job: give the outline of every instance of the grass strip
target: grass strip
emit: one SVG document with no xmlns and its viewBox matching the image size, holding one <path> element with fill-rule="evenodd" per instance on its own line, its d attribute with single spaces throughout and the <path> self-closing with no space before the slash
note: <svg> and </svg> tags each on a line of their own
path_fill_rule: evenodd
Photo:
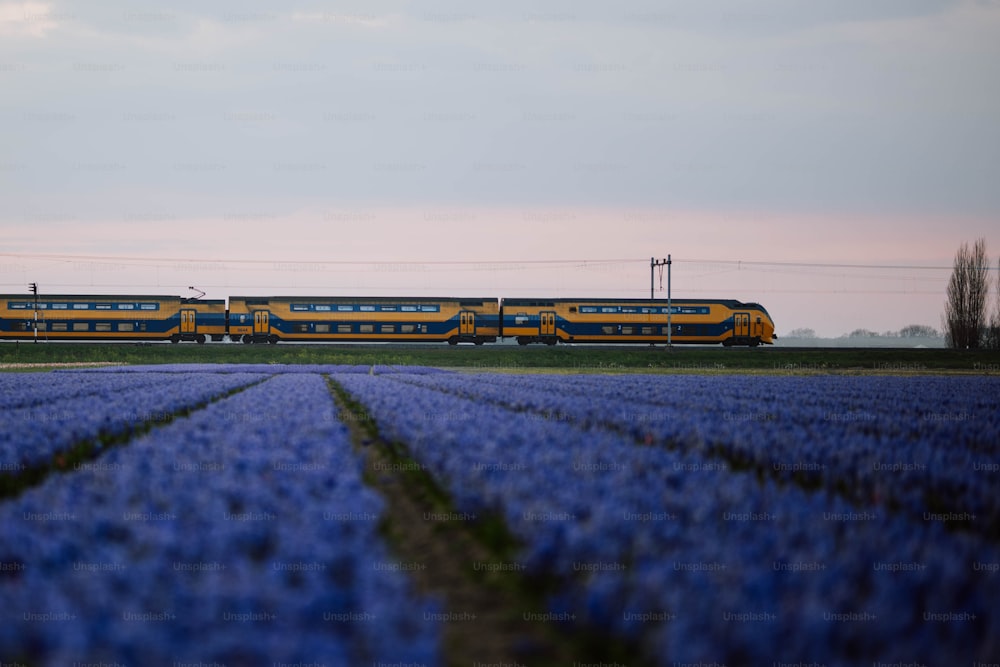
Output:
<svg viewBox="0 0 1000 667">
<path fill-rule="evenodd" d="M 633 372 L 660 373 L 728 373 L 739 372 L 792 374 L 841 373 L 866 373 L 885 374 L 944 373 L 1000 374 L 1000 351 L 898 348 L 803 348 L 775 346 L 750 349 L 701 346 L 676 346 L 668 351 L 662 346 L 535 346 L 499 345 L 485 346 L 434 344 L 299 344 L 255 345 L 211 343 L 205 345 L 157 343 L 79 343 L 53 342 L 34 344 L 6 341 L 0 343 L 0 371 L 5 364 L 87 362 L 106 362 L 132 364 L 187 363 L 270 363 L 374 365 L 416 365 L 455 368 L 477 371 L 524 371 L 528 369 L 559 369 L 564 372 L 616 373 Z"/>
</svg>

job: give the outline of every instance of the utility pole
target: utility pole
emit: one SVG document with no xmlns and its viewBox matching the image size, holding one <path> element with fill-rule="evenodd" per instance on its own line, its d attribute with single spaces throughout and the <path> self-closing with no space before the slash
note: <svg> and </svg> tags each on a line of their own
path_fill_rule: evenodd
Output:
<svg viewBox="0 0 1000 667">
<path fill-rule="evenodd" d="M 33 282 L 29 284 L 29 288 L 34 295 L 34 321 L 33 325 L 34 335 L 34 343 L 38 343 L 38 293 L 37 295 L 38 288 L 37 283 Z"/>
<path fill-rule="evenodd" d="M 672 346 L 672 338 L 671 315 L 672 308 L 671 297 L 671 266 L 672 262 L 670 253 L 667 258 L 658 260 L 652 257 L 650 261 L 651 281 L 651 300 L 655 298 L 654 293 L 654 268 L 659 267 L 666 266 L 668 279 L 667 288 L 667 344 L 668 348 Z"/>
<path fill-rule="evenodd" d="M 668 334 L 667 343 L 668 349 L 672 348 L 672 337 L 671 314 L 672 310 L 671 295 L 671 255 L 668 253 L 667 263 L 668 285 L 667 291 L 668 293 L 668 307 L 667 320 Z"/>
</svg>

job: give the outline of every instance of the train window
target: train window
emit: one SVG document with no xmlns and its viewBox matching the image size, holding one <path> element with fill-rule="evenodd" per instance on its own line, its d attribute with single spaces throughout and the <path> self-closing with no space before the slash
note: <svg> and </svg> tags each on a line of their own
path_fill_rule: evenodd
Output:
<svg viewBox="0 0 1000 667">
<path fill-rule="evenodd" d="M 110 310 L 112 307 L 110 303 L 99 303 L 97 304 L 96 305 L 96 309 L 101 310 Z"/>
<path fill-rule="evenodd" d="M 416 329 L 415 325 L 409 324 L 402 324 L 400 327 L 400 333 L 414 333 Z"/>
<path fill-rule="evenodd" d="M 291 304 L 291 311 L 309 311 L 309 305 L 305 304 Z"/>
<path fill-rule="evenodd" d="M 352 325 L 348 324 L 339 324 L 337 328 L 337 333 L 352 333 Z"/>
<path fill-rule="evenodd" d="M 11 322 L 12 331 L 26 331 L 30 330 L 29 324 L 21 321 Z"/>
<path fill-rule="evenodd" d="M 315 305 L 314 309 L 318 312 L 328 312 L 332 310 L 331 306 L 327 305 Z"/>
<path fill-rule="evenodd" d="M 68 330 L 67 323 L 63 322 L 53 322 L 50 326 L 50 331 L 57 331 L 64 332 Z"/>
<path fill-rule="evenodd" d="M 634 334 L 634 327 L 630 326 L 623 326 L 620 332 L 624 335 L 630 335 Z"/>
<path fill-rule="evenodd" d="M 94 329 L 95 331 L 102 332 L 109 332 L 112 330 L 111 323 L 96 323 Z"/>
<path fill-rule="evenodd" d="M 139 332 L 145 332 L 147 329 L 147 324 L 144 322 L 140 322 L 138 328 Z"/>
<path fill-rule="evenodd" d="M 414 312 L 417 310 L 416 306 L 408 305 L 405 305 L 401 306 L 401 311 L 406 312 Z"/>
<path fill-rule="evenodd" d="M 352 305 L 341 305 L 337 307 L 337 310 L 343 312 L 353 312 L 354 308 Z"/>
<path fill-rule="evenodd" d="M 580 307 L 580 312 L 583 313 L 594 313 L 599 312 L 597 308 L 593 306 L 584 306 Z"/>
<path fill-rule="evenodd" d="M 134 304 L 128 303 L 119 303 L 116 307 L 120 310 L 134 310 Z"/>
<path fill-rule="evenodd" d="M 72 305 L 74 309 L 82 310 L 89 309 L 89 304 L 83 303 L 76 303 Z"/>
<path fill-rule="evenodd" d="M 425 324 L 424 324 L 420 326 L 421 330 L 421 332 L 425 334 L 428 333 L 428 326 Z"/>
<path fill-rule="evenodd" d="M 73 325 L 73 331 L 89 331 L 89 323 L 83 322 L 74 322 Z"/>
<path fill-rule="evenodd" d="M 144 304 L 140 304 L 140 309 L 143 310 L 157 310 L 158 308 L 158 304 L 152 303 L 142 303 Z"/>
<path fill-rule="evenodd" d="M 646 326 L 642 327 L 641 332 L 644 335 L 652 335 L 654 332 L 654 328 L 650 326 Z"/>
<path fill-rule="evenodd" d="M 616 307 L 615 307 L 606 306 L 601 308 L 601 312 L 606 313 L 614 313 L 618 312 L 618 308 Z"/>
<path fill-rule="evenodd" d="M 309 329 L 309 323 L 296 323 L 293 327 L 293 333 L 308 333 Z"/>
<path fill-rule="evenodd" d="M 626 313 L 637 313 L 638 309 L 634 307 L 623 307 L 621 311 L 621 312 Z"/>
<path fill-rule="evenodd" d="M 615 327 L 611 325 L 602 326 L 602 333 L 606 335 L 612 335 L 616 333 Z"/>
<path fill-rule="evenodd" d="M 119 322 L 118 325 L 118 331 L 123 332 L 131 332 L 135 329 L 131 322 Z"/>
<path fill-rule="evenodd" d="M 574 313 L 578 312 L 577 311 L 577 307 L 573 306 L 572 305 L 569 309 L 569 312 Z"/>
<path fill-rule="evenodd" d="M 365 312 L 374 312 L 375 310 L 375 306 L 373 305 L 361 305 L 359 308 L 360 311 Z"/>
<path fill-rule="evenodd" d="M 315 329 L 316 333 L 330 333 L 330 324 L 316 324 Z"/>
<path fill-rule="evenodd" d="M 381 307 L 381 311 L 386 312 L 395 312 L 398 308 L 394 305 L 382 305 Z"/>
<path fill-rule="evenodd" d="M 395 325 L 391 324 L 386 324 L 381 326 L 381 333 L 395 333 Z"/>
<path fill-rule="evenodd" d="M 669 328 L 665 326 L 663 327 L 662 328 L 662 333 L 663 335 L 667 335 L 669 332 Z"/>
<path fill-rule="evenodd" d="M 360 324 L 359 327 L 359 333 L 374 333 L 374 325 L 370 324 Z"/>
</svg>

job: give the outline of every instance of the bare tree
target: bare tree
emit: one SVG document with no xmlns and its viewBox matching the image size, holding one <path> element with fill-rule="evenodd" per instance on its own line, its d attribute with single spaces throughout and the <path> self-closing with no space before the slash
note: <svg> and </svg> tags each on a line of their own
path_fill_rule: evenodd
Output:
<svg viewBox="0 0 1000 667">
<path fill-rule="evenodd" d="M 984 346 L 991 349 L 1000 349 L 1000 261 L 998 261 L 996 280 L 995 300 L 992 314 L 985 338 Z"/>
<path fill-rule="evenodd" d="M 965 311 L 967 286 L 967 273 L 965 269 L 969 252 L 967 244 L 963 243 L 955 257 L 953 265 L 953 271 L 949 280 L 946 296 L 945 310 L 942 321 L 946 339 L 946 346 L 954 348 L 964 348 L 967 340 L 967 315 Z"/>
<path fill-rule="evenodd" d="M 914 324 L 903 327 L 899 332 L 899 336 L 905 338 L 939 338 L 940 336 L 936 329 L 928 325 Z"/>
<path fill-rule="evenodd" d="M 986 321 L 986 301 L 989 288 L 988 277 L 988 260 L 986 254 L 986 243 L 984 238 L 979 238 L 970 249 L 967 243 L 963 243 L 956 254 L 953 267 L 953 272 L 949 281 L 943 321 L 947 344 L 951 347 L 962 349 L 978 349 L 984 337 Z"/>
</svg>

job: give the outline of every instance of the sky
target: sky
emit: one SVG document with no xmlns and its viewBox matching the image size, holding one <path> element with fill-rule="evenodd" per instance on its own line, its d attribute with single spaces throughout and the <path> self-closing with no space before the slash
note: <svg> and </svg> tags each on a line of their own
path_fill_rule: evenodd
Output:
<svg viewBox="0 0 1000 667">
<path fill-rule="evenodd" d="M 650 259 L 671 256 L 671 295 L 676 298 L 730 298 L 760 302 L 770 311 L 779 335 L 804 326 L 834 337 L 861 327 L 881 332 L 919 323 L 940 328 L 947 280 L 958 245 L 984 237 L 994 267 L 1000 248 L 1000 0 L 778 0 L 517 2 L 188 2 L 0 2 L 0 293 L 23 293 L 30 281 L 50 293 L 190 294 L 193 285 L 212 298 L 246 294 L 597 297 L 645 298 L 650 296 Z M 666 298 L 667 277 L 654 275 L 655 298 Z"/>
</svg>

